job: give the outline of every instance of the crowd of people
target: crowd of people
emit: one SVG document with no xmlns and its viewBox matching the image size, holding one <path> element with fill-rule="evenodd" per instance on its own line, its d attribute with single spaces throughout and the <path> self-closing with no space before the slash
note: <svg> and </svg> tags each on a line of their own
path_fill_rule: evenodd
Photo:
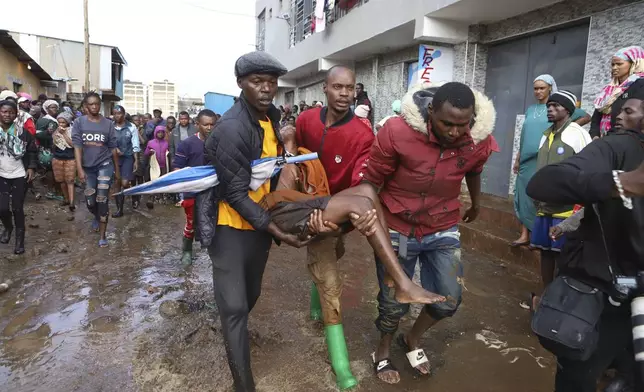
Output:
<svg viewBox="0 0 644 392">
<path fill-rule="evenodd" d="M 338 64 L 327 71 L 323 85 L 325 102 L 274 107 L 278 79 L 288 71 L 278 60 L 264 52 L 252 52 L 237 59 L 234 70 L 241 95 L 222 117 L 208 110 L 201 111 L 193 124 L 187 113 L 163 119 L 160 109 L 150 114 L 129 116 L 124 108 L 116 105 L 109 120 L 100 114 L 101 96 L 89 92 L 81 105 L 82 114 L 49 98 L 35 106 L 28 96 L 4 92 L 0 94 L 0 214 L 3 227 L 0 243 L 8 243 L 15 227 L 17 253 L 24 253 L 24 197 L 37 169 L 46 162 L 47 148 L 51 150 L 53 175 L 73 213 L 75 178 L 84 184 L 88 209 L 94 214 L 93 228 L 100 233 L 99 246 L 106 246 L 110 190 L 122 190 L 173 170 L 211 164 L 218 174 L 219 185 L 199 193 L 176 196 L 186 215 L 181 262 L 191 264 L 194 239 L 207 249 L 213 266 L 214 297 L 219 311 L 226 351 L 236 391 L 256 391 L 251 366 L 248 318 L 260 295 L 264 271 L 273 243 L 307 248 L 306 264 L 311 277 L 311 318 L 322 319 L 331 366 L 340 390 L 356 387 L 345 339 L 340 295 L 343 287 L 337 265 L 344 253 L 344 236 L 352 229 L 365 236 L 374 251 L 379 288 L 376 327 L 380 335 L 371 358 L 375 375 L 384 383 L 397 384 L 402 376 L 391 360 L 393 342 L 404 350 L 406 362 L 419 376 L 429 376 L 432 367 L 420 339 L 426 331 L 458 311 L 462 298 L 463 269 L 458 223 L 476 221 L 481 207 L 481 174 L 490 155 L 500 150 L 493 135 L 496 110 L 490 98 L 460 82 L 418 85 L 392 104 L 393 113 L 374 126 L 372 104 L 351 68 Z M 530 246 L 540 251 L 543 292 L 531 295 L 532 327 L 543 345 L 557 356 L 556 392 L 596 392 L 598 381 L 608 368 L 617 370 L 611 389 L 623 392 L 642 390 L 635 369 L 633 335 L 628 304 L 632 297 L 615 292 L 615 275 L 636 276 L 644 267 L 644 48 L 628 46 L 612 57 L 612 80 L 595 102 L 596 112 L 591 116 L 579 109 L 576 95 L 558 88 L 552 75 L 540 75 L 533 80 L 536 104 L 528 108 L 515 167 L 517 178 L 515 206 L 524 230 L 513 246 Z M 291 157 L 314 152 L 320 159 L 282 167 L 280 175 L 253 187 L 252 161 L 279 156 Z M 410 330 L 397 334 L 400 322 L 412 302 L 425 305 Z M 465 181 L 472 205 L 461 215 L 459 198 Z M 115 217 L 123 216 L 124 197 L 117 194 Z M 420 286 L 411 281 L 418 264 L 420 272 Z M 139 208 L 140 197 L 133 196 L 132 207 Z M 154 199 L 149 197 L 145 205 L 154 208 Z M 591 132 L 581 127 L 591 122 Z"/>
<path fill-rule="evenodd" d="M 50 99 L 42 94 L 35 101 L 28 93 L 16 93 L 4 88 L 0 93 L 0 100 L 4 111 L 0 158 L 0 176 L 6 185 L 0 192 L 0 213 L 4 227 L 0 243 L 8 243 L 15 227 L 15 254 L 24 253 L 25 224 L 24 219 L 24 201 L 30 188 L 37 200 L 41 197 L 34 183 L 37 178 L 42 179 L 47 198 L 57 200 L 69 209 L 69 220 L 73 220 L 76 207 L 75 188 L 83 187 L 88 210 L 95 216 L 90 227 L 99 234 L 98 246 L 108 246 L 106 231 L 109 214 L 109 200 L 113 197 L 117 209 L 110 215 L 116 219 L 124 215 L 125 196 L 120 192 L 130 187 L 155 179 L 171 170 L 182 142 L 198 134 L 199 117 L 193 120 L 187 112 L 180 112 L 178 121 L 172 116 L 163 119 L 161 110 L 157 109 L 151 114 L 128 114 L 123 106 L 115 105 L 110 116 L 106 117 L 101 114 L 103 105 L 100 95 L 94 92 L 87 93 L 76 111 L 69 102 Z M 153 210 L 155 202 L 167 200 L 179 206 L 192 203 L 176 195 L 164 195 L 160 197 L 150 197 L 145 201 L 148 208 Z M 132 208 L 137 210 L 141 201 L 140 196 L 132 196 Z M 216 121 L 220 116 L 207 111 L 211 120 Z"/>
</svg>

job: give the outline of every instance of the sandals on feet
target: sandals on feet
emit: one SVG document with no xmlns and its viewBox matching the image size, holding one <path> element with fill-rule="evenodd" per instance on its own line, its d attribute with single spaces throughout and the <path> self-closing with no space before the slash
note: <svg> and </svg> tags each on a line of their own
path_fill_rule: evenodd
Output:
<svg viewBox="0 0 644 392">
<path fill-rule="evenodd" d="M 410 365 L 416 372 L 420 376 L 429 376 L 431 373 L 431 367 L 428 373 L 422 373 L 418 368 L 418 366 L 429 362 L 428 358 L 423 349 L 411 350 L 409 346 L 405 340 L 404 334 L 400 334 L 397 338 L 397 342 L 406 352 L 406 356 Z"/>
<path fill-rule="evenodd" d="M 105 239 L 100 239 L 98 243 L 98 245 L 101 249 L 102 248 L 108 247 L 108 241 Z"/>
<path fill-rule="evenodd" d="M 398 372 L 397 368 L 394 366 L 389 358 L 386 358 L 382 360 L 378 361 L 376 361 L 375 354 L 375 352 L 371 354 L 373 366 L 375 372 L 377 376 L 381 373 L 387 371 L 393 371 Z M 387 382 L 381 379 L 380 379 L 381 381 L 385 382 Z"/>
</svg>

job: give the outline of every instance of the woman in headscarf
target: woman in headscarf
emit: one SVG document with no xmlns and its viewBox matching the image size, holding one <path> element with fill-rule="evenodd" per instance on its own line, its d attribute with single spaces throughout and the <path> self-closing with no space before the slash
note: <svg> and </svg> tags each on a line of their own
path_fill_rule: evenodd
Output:
<svg viewBox="0 0 644 392">
<path fill-rule="evenodd" d="M 558 90 L 555 79 L 549 73 L 536 77 L 533 83 L 534 93 L 537 103 L 530 106 L 526 111 L 520 139 L 520 146 L 513 169 L 514 173 L 517 174 L 514 197 L 514 204 L 515 212 L 522 225 L 521 236 L 511 244 L 514 247 L 530 245 L 530 230 L 533 226 L 536 213 L 534 202 L 525 193 L 528 182 L 534 174 L 537 166 L 537 155 L 541 138 L 545 130 L 551 125 L 548 121 L 546 104 L 550 95 Z M 582 126 L 590 122 L 590 116 L 581 109 L 576 109 L 572 117 L 573 121 Z"/>
<path fill-rule="evenodd" d="M 30 133 L 23 130 L 19 125 L 15 124 L 18 109 L 14 102 L 6 100 L 0 102 L 0 220 L 5 228 L 0 235 L 0 243 L 5 244 L 9 243 L 14 226 L 16 231 L 14 254 L 21 254 L 25 252 L 24 246 L 25 228 L 24 202 L 27 186 L 27 182 L 33 180 L 37 163 L 37 149 Z"/>
<path fill-rule="evenodd" d="M 614 127 L 616 118 L 620 111 L 626 99 L 620 97 L 629 89 L 632 84 L 640 78 L 644 77 L 644 49 L 639 46 L 632 46 L 619 49 L 612 58 L 611 63 L 611 81 L 601 92 L 594 102 L 595 111 L 592 118 L 590 133 L 593 138 L 603 137 L 607 133 Z"/>
<path fill-rule="evenodd" d="M 64 198 L 63 205 L 68 205 L 71 213 L 70 220 L 72 220 L 75 209 L 75 204 L 74 197 L 75 191 L 74 186 L 76 175 L 76 164 L 73 145 L 71 138 L 72 136 L 72 131 L 73 115 L 66 111 L 64 111 L 57 116 L 58 127 L 52 135 L 53 141 L 53 159 L 52 163 L 54 178 L 61 188 Z"/>
<path fill-rule="evenodd" d="M 369 116 L 370 111 L 370 107 L 366 105 L 359 105 L 355 108 L 354 112 L 357 118 L 371 129 L 373 127 L 372 126 L 368 118 Z"/>
</svg>

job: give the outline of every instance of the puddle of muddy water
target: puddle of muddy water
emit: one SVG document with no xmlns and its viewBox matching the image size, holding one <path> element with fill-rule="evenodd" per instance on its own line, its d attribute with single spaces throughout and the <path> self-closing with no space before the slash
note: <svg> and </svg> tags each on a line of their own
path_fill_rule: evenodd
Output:
<svg viewBox="0 0 644 392">
<path fill-rule="evenodd" d="M 107 249 L 96 249 L 96 236 L 87 232 L 89 219 L 80 207 L 75 222 L 68 222 L 60 211 L 40 216 L 31 214 L 39 228 L 28 232 L 27 241 L 31 248 L 24 258 L 17 259 L 0 251 L 0 278 L 13 280 L 10 290 L 0 296 L 0 390 L 17 391 L 88 390 L 134 390 L 131 372 L 132 361 L 138 346 L 138 338 L 159 321 L 158 306 L 163 300 L 176 299 L 183 297 L 186 278 L 177 262 L 177 244 L 180 239 L 182 223 L 182 210 L 160 207 L 149 217 L 136 214 L 110 223 L 108 236 L 111 246 Z M 64 230 L 56 229 L 60 225 L 70 225 Z M 67 245 L 55 247 L 61 241 Z M 29 253 L 35 247 L 39 251 Z"/>
</svg>

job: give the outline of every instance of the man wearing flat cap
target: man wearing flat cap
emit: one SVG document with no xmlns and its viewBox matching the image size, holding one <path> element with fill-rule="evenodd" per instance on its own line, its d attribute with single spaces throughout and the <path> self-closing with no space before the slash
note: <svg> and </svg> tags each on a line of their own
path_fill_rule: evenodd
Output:
<svg viewBox="0 0 644 392">
<path fill-rule="evenodd" d="M 283 144 L 279 131 L 280 112 L 272 103 L 278 88 L 278 78 L 286 73 L 287 69 L 272 56 L 264 52 L 251 52 L 236 60 L 235 71 L 238 85 L 242 91 L 236 103 L 219 119 L 205 144 L 205 155 L 210 164 L 214 165 L 220 182 L 219 186 L 197 195 L 196 213 L 197 229 L 202 245 L 207 247 L 213 266 L 213 277 L 215 298 L 219 311 L 228 359 L 237 392 L 256 391 L 250 364 L 250 353 L 247 323 L 249 314 L 259 298 L 263 275 L 273 238 L 295 247 L 305 246 L 306 242 L 291 234 L 284 233 L 271 221 L 269 213 L 258 204 L 264 195 L 274 190 L 277 184 L 276 178 L 265 183 L 256 191 L 250 190 L 251 174 L 251 161 L 262 158 L 277 156 L 279 151 L 283 151 Z"/>
</svg>

